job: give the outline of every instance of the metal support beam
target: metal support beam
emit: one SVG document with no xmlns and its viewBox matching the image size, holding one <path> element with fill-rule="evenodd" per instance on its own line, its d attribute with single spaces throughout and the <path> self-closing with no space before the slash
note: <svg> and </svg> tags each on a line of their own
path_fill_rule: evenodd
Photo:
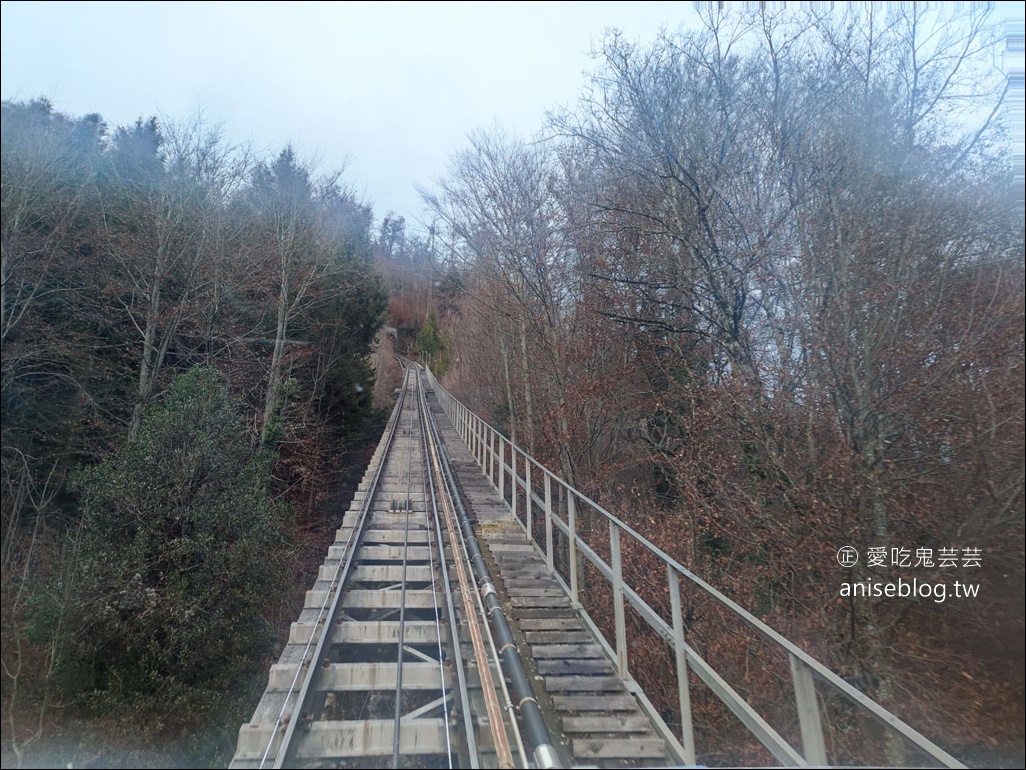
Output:
<svg viewBox="0 0 1026 770">
<path fill-rule="evenodd" d="M 799 720 L 805 759 L 811 765 L 827 765 L 828 763 L 817 698 L 815 682 L 810 670 L 793 655 L 789 655 L 794 686 L 796 704 Z"/>
<path fill-rule="evenodd" d="M 577 570 L 578 565 L 577 556 L 576 511 L 576 494 L 568 491 L 568 517 L 569 539 L 569 562 L 571 599 L 575 606 L 580 606 L 579 597 L 579 578 Z"/>
<path fill-rule="evenodd" d="M 697 763 L 690 700 L 690 692 L 687 660 L 684 641 L 683 616 L 680 589 L 680 574 L 668 565 L 669 592 L 671 603 L 673 634 L 673 647 L 675 656 L 678 685 L 681 725 L 681 743 L 684 749 L 684 763 L 692 766 Z"/>
<path fill-rule="evenodd" d="M 612 585 L 614 609 L 615 637 L 618 673 L 622 677 L 628 677 L 627 642 L 626 638 L 624 596 L 623 589 L 620 532 L 617 522 L 610 520 L 610 539 L 611 565 L 613 574 Z"/>
</svg>

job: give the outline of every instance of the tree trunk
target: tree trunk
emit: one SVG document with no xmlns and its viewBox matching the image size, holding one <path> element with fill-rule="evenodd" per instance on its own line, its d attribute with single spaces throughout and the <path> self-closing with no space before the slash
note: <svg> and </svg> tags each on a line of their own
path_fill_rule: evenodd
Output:
<svg viewBox="0 0 1026 770">
<path fill-rule="evenodd" d="M 283 264 L 282 269 L 278 302 L 276 330 L 271 362 L 268 374 L 268 379 L 263 416 L 263 424 L 261 430 L 261 443 L 265 444 L 269 439 L 271 426 L 274 420 L 276 406 L 278 401 L 281 381 L 281 372 L 284 346 L 288 325 L 288 278 Z"/>
<path fill-rule="evenodd" d="M 510 434 L 510 438 L 514 445 L 518 443 L 517 438 L 518 434 L 513 390 L 511 381 L 509 353 L 505 335 L 500 332 L 499 336 L 503 367 L 504 381 L 508 412 L 509 416 Z"/>
<path fill-rule="evenodd" d="M 527 440 L 527 448 L 530 455 L 535 456 L 534 408 L 532 394 L 530 369 L 527 346 L 527 340 L 526 315 L 522 312 L 520 318 L 519 327 L 521 363 L 523 375 L 523 381 L 525 405 L 525 417 Z"/>
<path fill-rule="evenodd" d="M 143 336 L 143 345 L 141 354 L 137 392 L 129 434 L 129 440 L 135 440 L 138 436 L 143 411 L 152 396 L 154 378 L 158 367 L 155 342 L 159 318 L 163 276 L 163 256 L 158 254 L 154 268 L 153 281 L 150 291 Z"/>
</svg>

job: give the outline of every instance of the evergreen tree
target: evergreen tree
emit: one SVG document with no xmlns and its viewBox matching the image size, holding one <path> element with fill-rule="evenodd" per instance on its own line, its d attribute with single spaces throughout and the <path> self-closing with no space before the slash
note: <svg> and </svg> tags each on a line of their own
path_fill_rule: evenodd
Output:
<svg viewBox="0 0 1026 770">
<path fill-rule="evenodd" d="M 195 368 L 177 376 L 164 399 L 146 408 L 138 436 L 105 461 L 81 473 L 77 483 L 83 499 L 84 522 L 81 543 L 81 627 L 77 639 L 79 688 L 128 697 L 196 690 L 225 691 L 261 662 L 273 643 L 272 630 L 260 612 L 281 595 L 286 579 L 282 529 L 287 512 L 265 494 L 272 459 L 266 452 L 253 450 L 241 411 L 215 369 Z"/>
</svg>

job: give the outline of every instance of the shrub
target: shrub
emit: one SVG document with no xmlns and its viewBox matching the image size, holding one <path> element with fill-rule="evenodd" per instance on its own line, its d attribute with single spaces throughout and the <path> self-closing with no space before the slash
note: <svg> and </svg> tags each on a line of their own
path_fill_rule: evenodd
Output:
<svg viewBox="0 0 1026 770">
<path fill-rule="evenodd" d="M 283 529 L 287 516 L 284 507 L 270 499 L 266 491 L 272 456 L 253 449 L 241 411 L 214 369 L 196 368 L 177 376 L 163 399 L 145 410 L 139 435 L 102 463 L 82 472 L 76 481 L 83 507 L 79 594 L 80 625 L 76 640 L 76 689 L 119 699 L 173 694 L 228 689 L 263 662 L 273 643 L 273 631 L 261 612 L 287 589 L 287 556 Z"/>
</svg>

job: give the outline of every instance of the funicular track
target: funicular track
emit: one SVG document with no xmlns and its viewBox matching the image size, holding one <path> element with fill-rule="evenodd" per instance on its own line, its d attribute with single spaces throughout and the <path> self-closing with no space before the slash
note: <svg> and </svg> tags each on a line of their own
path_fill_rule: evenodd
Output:
<svg viewBox="0 0 1026 770">
<path fill-rule="evenodd" d="M 379 446 L 307 599 L 278 663 L 271 667 L 268 684 L 250 722 L 241 727 L 237 750 L 230 767 L 554 767 L 559 764 L 504 620 L 468 522 L 460 522 L 454 485 L 425 399 L 421 369 L 404 359 L 404 383 Z"/>
<path fill-rule="evenodd" d="M 826 741 L 831 715 L 856 713 L 874 722 L 859 731 L 859 746 L 880 741 L 900 759 L 893 766 L 965 766 L 554 474 L 447 393 L 428 370 L 403 359 L 405 378 L 388 426 L 285 649 L 250 722 L 242 726 L 232 767 L 582 767 L 696 766 L 700 750 L 690 708 L 691 689 L 700 681 L 782 766 L 874 766 Z M 762 664 L 789 667 L 794 695 L 759 709 L 690 642 L 682 604 L 701 595 L 726 609 L 726 623 L 743 624 L 764 640 Z M 672 665 L 656 677 L 656 687 L 676 684 L 680 708 L 656 709 L 632 658 L 627 619 L 632 612 L 634 628 L 666 645 Z M 612 600 L 613 627 L 600 627 L 587 608 L 589 590 L 607 591 Z M 651 591 L 652 581 L 637 582 L 638 575 L 666 575 L 665 594 Z"/>
</svg>

